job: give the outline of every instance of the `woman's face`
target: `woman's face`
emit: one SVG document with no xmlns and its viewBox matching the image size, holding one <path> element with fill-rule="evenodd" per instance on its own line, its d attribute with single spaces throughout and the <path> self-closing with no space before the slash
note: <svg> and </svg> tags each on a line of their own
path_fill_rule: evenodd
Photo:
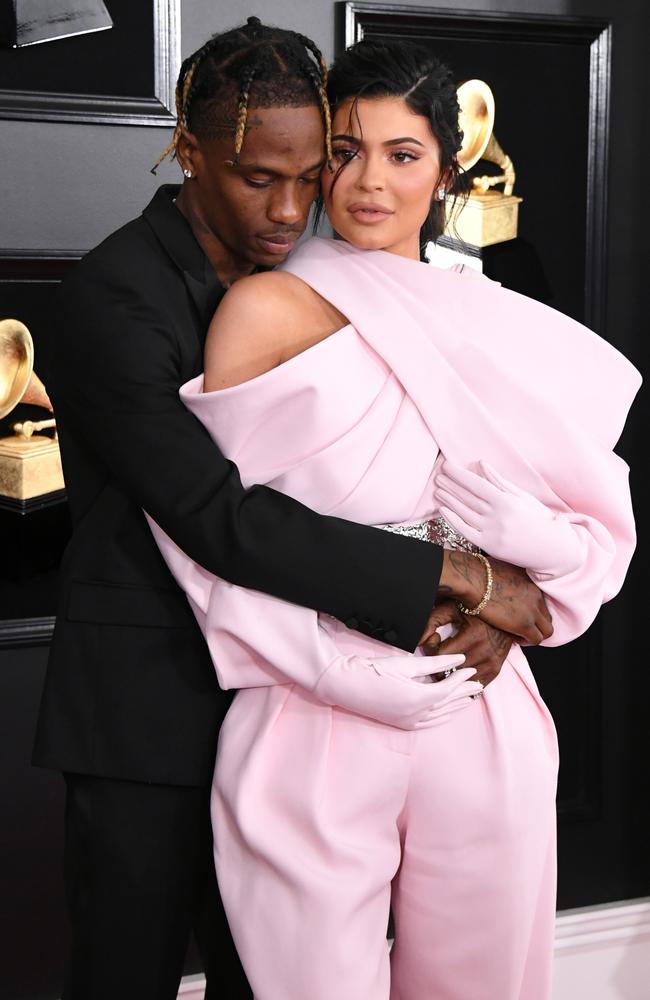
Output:
<svg viewBox="0 0 650 1000">
<path fill-rule="evenodd" d="M 429 213 L 432 199 L 440 182 L 439 146 L 426 119 L 410 110 L 404 99 L 399 97 L 384 97 L 345 102 L 337 110 L 333 120 L 334 172 L 324 168 L 321 179 L 326 210 L 334 230 L 343 238 L 355 246 L 365 249 L 380 249 L 419 260 L 419 232 Z"/>
</svg>

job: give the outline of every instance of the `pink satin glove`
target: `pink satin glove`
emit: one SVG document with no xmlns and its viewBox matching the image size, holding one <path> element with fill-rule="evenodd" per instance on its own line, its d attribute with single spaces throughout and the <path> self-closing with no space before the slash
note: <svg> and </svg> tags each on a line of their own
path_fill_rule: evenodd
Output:
<svg viewBox="0 0 650 1000">
<path fill-rule="evenodd" d="M 477 671 L 473 668 L 458 668 L 464 661 L 464 656 L 458 654 L 433 657 L 400 656 L 378 657 L 372 662 L 360 657 L 342 657 L 333 662 L 320 678 L 313 693 L 326 704 L 339 706 L 355 713 L 404 730 L 416 730 L 428 728 L 445 723 L 453 712 L 469 707 L 472 703 L 472 697 L 481 693 L 483 684 L 469 680 Z M 432 674 L 452 671 L 447 678 L 434 682 L 426 682 Z"/>
<path fill-rule="evenodd" d="M 556 514 L 530 494 L 500 476 L 494 468 L 481 460 L 478 464 L 480 475 L 445 458 L 436 476 L 434 495 L 442 516 L 458 532 L 489 555 L 543 576 L 562 576 L 578 568 L 582 557 L 582 547 L 571 522 L 560 514 Z"/>
</svg>

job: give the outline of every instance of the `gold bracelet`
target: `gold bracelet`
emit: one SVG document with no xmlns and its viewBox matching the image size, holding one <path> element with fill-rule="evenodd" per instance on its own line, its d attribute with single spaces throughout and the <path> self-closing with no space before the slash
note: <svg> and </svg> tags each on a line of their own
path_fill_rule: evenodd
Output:
<svg viewBox="0 0 650 1000">
<path fill-rule="evenodd" d="M 482 562 L 486 572 L 486 587 L 482 598 L 478 604 L 473 609 L 469 609 L 460 602 L 458 602 L 458 607 L 462 614 L 471 616 L 475 616 L 479 614 L 487 604 L 491 597 L 493 585 L 493 574 L 491 566 L 488 560 L 482 553 L 474 552 L 473 555 Z"/>
</svg>

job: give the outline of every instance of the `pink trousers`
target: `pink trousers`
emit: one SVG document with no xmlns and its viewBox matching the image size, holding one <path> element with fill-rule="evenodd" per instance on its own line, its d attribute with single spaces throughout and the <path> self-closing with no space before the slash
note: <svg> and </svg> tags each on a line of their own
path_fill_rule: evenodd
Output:
<svg viewBox="0 0 650 1000">
<path fill-rule="evenodd" d="M 555 900 L 555 798 L 557 754 L 554 726 L 520 650 L 515 647 L 500 674 L 480 698 L 439 727 L 410 734 L 322 704 L 292 685 L 245 690 L 237 695 L 222 729 L 213 794 L 213 819 L 217 873 L 232 932 L 256 1000 L 547 1000 L 550 996 Z M 386 939 L 389 906 L 394 914 L 395 944 L 390 955 Z"/>
</svg>

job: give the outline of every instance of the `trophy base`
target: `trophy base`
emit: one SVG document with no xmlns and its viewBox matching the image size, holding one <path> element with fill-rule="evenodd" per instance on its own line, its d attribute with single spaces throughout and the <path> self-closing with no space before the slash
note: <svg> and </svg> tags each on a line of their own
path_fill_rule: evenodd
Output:
<svg viewBox="0 0 650 1000">
<path fill-rule="evenodd" d="M 0 439 L 0 496 L 22 501 L 65 489 L 58 442 L 50 438 L 36 436 L 29 438 L 14 436 Z"/>
<path fill-rule="evenodd" d="M 513 195 L 505 195 L 498 191 L 472 192 L 463 206 L 448 208 L 445 235 L 453 239 L 459 240 L 473 247 L 480 248 L 511 240 L 517 237 L 518 209 L 523 199 Z"/>
</svg>

